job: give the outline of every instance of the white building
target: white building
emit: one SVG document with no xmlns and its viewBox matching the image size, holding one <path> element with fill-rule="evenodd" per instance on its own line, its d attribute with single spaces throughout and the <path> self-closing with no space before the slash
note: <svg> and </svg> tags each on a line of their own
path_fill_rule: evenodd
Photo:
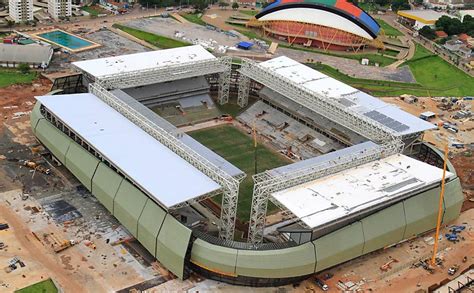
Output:
<svg viewBox="0 0 474 293">
<path fill-rule="evenodd" d="M 21 22 L 32 21 L 33 19 L 33 0 L 9 0 L 9 15 L 12 20 L 18 23 Z"/>
<path fill-rule="evenodd" d="M 71 16 L 72 14 L 72 1 L 70 0 L 48 0 L 48 12 L 51 16 L 53 19 L 58 20 L 66 18 Z"/>
</svg>

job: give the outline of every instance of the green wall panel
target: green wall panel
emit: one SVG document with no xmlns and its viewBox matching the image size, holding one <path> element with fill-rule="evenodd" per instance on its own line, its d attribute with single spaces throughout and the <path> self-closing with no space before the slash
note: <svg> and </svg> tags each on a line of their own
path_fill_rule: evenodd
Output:
<svg viewBox="0 0 474 293">
<path fill-rule="evenodd" d="M 156 253 L 155 257 L 168 269 L 181 279 L 184 277 L 184 262 L 192 231 L 183 225 L 170 215 L 168 213 L 157 238 Z"/>
<path fill-rule="evenodd" d="M 237 261 L 236 272 L 238 275 L 264 278 L 280 278 L 300 276 L 306 275 L 314 273 L 316 259 L 313 243 L 307 243 L 302 245 L 294 247 L 276 250 L 253 251 L 251 250 L 239 250 L 237 256 Z"/>
<path fill-rule="evenodd" d="M 217 272 L 224 275 L 236 275 L 235 269 L 237 258 L 237 250 L 235 249 L 224 247 L 209 243 L 198 238 L 193 244 L 191 255 L 191 261 L 197 265 L 205 268 L 214 272 Z"/>
<path fill-rule="evenodd" d="M 137 234 L 137 238 L 140 242 L 152 255 L 156 255 L 156 240 L 161 227 L 165 217 L 167 213 L 153 201 L 150 199 L 148 199 L 142 212 L 138 222 Z"/>
<path fill-rule="evenodd" d="M 464 199 L 464 195 L 463 195 L 461 186 L 459 178 L 455 178 L 457 179 L 451 181 L 446 184 L 445 188 L 444 203 L 445 209 L 443 217 L 443 223 L 448 223 L 459 217 Z"/>
<path fill-rule="evenodd" d="M 137 230 L 138 220 L 141 214 L 146 202 L 148 197 L 137 188 L 129 182 L 127 180 L 123 180 L 115 197 L 113 207 L 114 215 L 127 229 L 134 237 L 137 237 Z"/>
<path fill-rule="evenodd" d="M 430 190 L 410 198 L 404 201 L 404 205 L 406 221 L 407 226 L 403 238 L 406 239 L 412 237 L 429 230 L 435 228 L 437 220 L 440 187 Z"/>
<path fill-rule="evenodd" d="M 65 164 L 66 158 L 66 154 L 70 145 L 73 141 L 67 136 L 51 124 L 45 119 L 41 119 L 38 123 L 36 129 L 36 136 L 46 147 L 61 163 Z"/>
<path fill-rule="evenodd" d="M 122 181 L 124 179 L 113 170 L 103 163 L 101 162 L 97 168 L 97 169 L 92 180 L 92 192 L 101 203 L 113 214 L 114 199 Z"/>
<path fill-rule="evenodd" d="M 399 203 L 387 208 L 365 218 L 361 220 L 365 242 L 363 252 L 365 254 L 403 240 L 404 231 L 406 226 L 403 203 Z"/>
<path fill-rule="evenodd" d="M 68 169 L 90 192 L 91 190 L 92 178 L 100 161 L 81 146 L 76 143 L 71 143 L 67 152 L 65 164 Z"/>
<path fill-rule="evenodd" d="M 41 115 L 40 110 L 41 103 L 37 102 L 36 103 L 30 115 L 30 123 L 33 133 L 37 133 L 35 129 L 39 120 L 45 118 Z"/>
<path fill-rule="evenodd" d="M 361 222 L 357 222 L 338 230 L 313 241 L 316 251 L 316 256 L 317 260 L 316 271 L 320 271 L 327 268 L 354 258 L 360 256 L 362 253 L 364 242 L 362 227 Z"/>
</svg>

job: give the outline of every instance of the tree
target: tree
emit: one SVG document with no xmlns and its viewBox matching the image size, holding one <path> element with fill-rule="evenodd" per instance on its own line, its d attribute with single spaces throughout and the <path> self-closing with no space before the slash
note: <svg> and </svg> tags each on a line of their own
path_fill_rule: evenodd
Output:
<svg viewBox="0 0 474 293">
<path fill-rule="evenodd" d="M 229 5 L 230 4 L 224 1 L 220 1 L 218 4 L 218 6 L 222 9 L 224 9 L 228 7 Z"/>
<path fill-rule="evenodd" d="M 434 30 L 429 26 L 424 26 L 419 30 L 419 34 L 423 36 L 428 39 L 432 40 L 436 38 L 436 34 Z"/>
<path fill-rule="evenodd" d="M 18 67 L 18 68 L 21 73 L 26 74 L 30 72 L 30 66 L 28 64 L 24 63 L 20 63 Z"/>
<path fill-rule="evenodd" d="M 232 5 L 232 9 L 235 10 L 239 8 L 239 4 L 237 2 L 233 2 Z"/>
<path fill-rule="evenodd" d="M 403 10 L 409 10 L 411 8 L 408 2 L 408 0 L 393 0 L 391 5 L 391 9 L 394 11 Z"/>
<path fill-rule="evenodd" d="M 12 20 L 7 20 L 7 26 L 10 30 L 15 24 L 16 23 Z"/>
</svg>

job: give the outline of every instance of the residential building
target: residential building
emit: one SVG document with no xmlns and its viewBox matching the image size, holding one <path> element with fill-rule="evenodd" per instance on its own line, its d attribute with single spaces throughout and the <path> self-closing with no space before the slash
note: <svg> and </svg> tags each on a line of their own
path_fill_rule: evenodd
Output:
<svg viewBox="0 0 474 293">
<path fill-rule="evenodd" d="M 17 23 L 29 21 L 33 21 L 33 0 L 9 0 L 9 14 L 10 18 Z"/>
<path fill-rule="evenodd" d="M 64 19 L 71 16 L 72 12 L 72 5 L 71 0 L 48 0 L 48 12 L 51 16 L 53 19 L 57 20 Z"/>
</svg>

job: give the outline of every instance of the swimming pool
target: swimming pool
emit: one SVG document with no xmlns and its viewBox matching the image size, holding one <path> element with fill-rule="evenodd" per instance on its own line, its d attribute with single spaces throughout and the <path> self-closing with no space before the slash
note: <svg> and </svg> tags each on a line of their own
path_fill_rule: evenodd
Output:
<svg viewBox="0 0 474 293">
<path fill-rule="evenodd" d="M 37 34 L 37 36 L 44 39 L 56 44 L 60 46 L 74 51 L 78 50 L 95 45 L 96 44 L 86 40 L 75 36 L 66 32 L 59 30 L 52 31 L 40 34 Z"/>
</svg>

